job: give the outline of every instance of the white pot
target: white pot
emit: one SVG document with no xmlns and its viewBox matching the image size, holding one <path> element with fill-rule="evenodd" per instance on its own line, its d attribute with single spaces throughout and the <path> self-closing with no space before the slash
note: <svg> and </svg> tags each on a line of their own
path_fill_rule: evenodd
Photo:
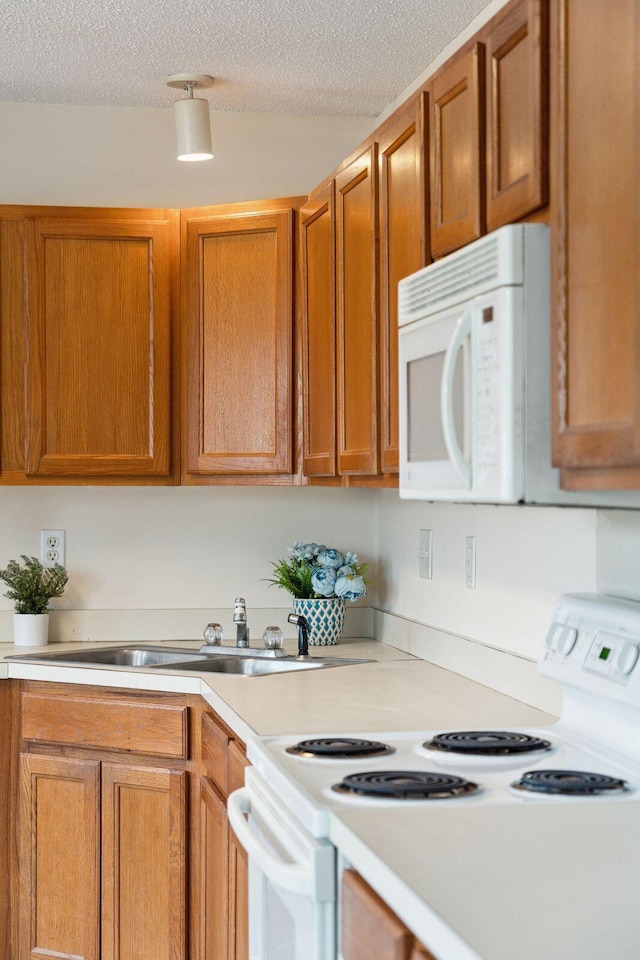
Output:
<svg viewBox="0 0 640 960">
<path fill-rule="evenodd" d="M 20 646 L 35 646 L 46 645 L 48 642 L 49 613 L 35 615 L 14 613 L 13 620 L 14 644 Z"/>
</svg>

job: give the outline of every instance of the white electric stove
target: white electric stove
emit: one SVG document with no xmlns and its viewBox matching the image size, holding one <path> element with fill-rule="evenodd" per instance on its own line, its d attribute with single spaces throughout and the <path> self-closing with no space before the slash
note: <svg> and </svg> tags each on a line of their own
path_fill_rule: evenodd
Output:
<svg viewBox="0 0 640 960">
<path fill-rule="evenodd" d="M 537 668 L 563 685 L 563 715 L 554 726 L 536 729 L 526 728 L 416 731 L 334 735 L 327 737 L 280 737 L 249 741 L 246 788 L 230 799 L 230 819 L 260 877 L 254 884 L 280 902 L 277 878 L 269 877 L 264 838 L 270 836 L 271 855 L 280 849 L 281 869 L 295 861 L 283 840 L 289 833 L 318 853 L 305 894 L 312 905 L 310 915 L 322 914 L 321 929 L 286 942 L 293 960 L 335 960 L 337 953 L 333 907 L 335 867 L 328 838 L 331 810 L 384 807 L 392 817 L 394 808 L 420 809 L 427 818 L 430 810 L 454 805 L 459 810 L 486 805 L 597 804 L 604 801 L 626 804 L 640 801 L 640 603 L 590 595 L 566 595 L 558 601 Z M 282 931 L 269 931 L 264 895 L 261 906 L 249 907 L 254 942 L 251 960 L 276 960 Z M 251 821 L 262 835 L 261 848 L 251 850 Z M 297 863 L 295 876 L 300 879 L 302 867 Z"/>
</svg>

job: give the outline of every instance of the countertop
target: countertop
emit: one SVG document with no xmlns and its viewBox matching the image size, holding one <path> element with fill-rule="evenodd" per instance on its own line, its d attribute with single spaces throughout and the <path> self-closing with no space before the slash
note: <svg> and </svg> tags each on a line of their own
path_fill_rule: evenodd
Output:
<svg viewBox="0 0 640 960">
<path fill-rule="evenodd" d="M 563 960 L 574 955 L 582 960 L 636 960 L 640 955 L 640 913 L 637 909 L 637 866 L 640 861 L 640 802 L 609 802 L 428 809 L 352 809 L 331 813 L 331 840 L 439 960 Z M 545 726 L 556 718 L 474 682 L 372 640 L 344 640 L 338 647 L 313 648 L 313 656 L 374 657 L 377 662 L 327 670 L 257 678 L 90 666 L 78 667 L 15 663 L 4 657 L 38 650 L 0 644 L 0 676 L 201 694 L 241 738 L 293 734 L 400 731 L 480 726 Z M 51 644 L 42 653 L 72 649 L 76 644 Z M 185 649 L 197 649 L 199 643 L 184 642 Z"/>
</svg>

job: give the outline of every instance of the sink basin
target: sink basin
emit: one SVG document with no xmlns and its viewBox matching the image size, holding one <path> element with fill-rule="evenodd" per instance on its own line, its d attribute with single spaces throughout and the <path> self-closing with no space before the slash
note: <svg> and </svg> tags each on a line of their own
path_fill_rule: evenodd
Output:
<svg viewBox="0 0 640 960">
<path fill-rule="evenodd" d="M 79 651 L 69 650 L 58 653 L 38 653 L 12 656 L 6 659 L 14 660 L 77 665 L 89 664 L 93 665 L 164 669 L 246 676 L 263 676 L 301 670 L 326 669 L 330 667 L 369 662 L 370 660 L 320 657 L 307 660 L 298 660 L 295 656 L 272 659 L 256 656 L 225 655 L 221 653 L 211 654 L 172 647 L 145 645 L 119 645 Z"/>
<path fill-rule="evenodd" d="M 66 651 L 58 653 L 41 653 L 11 657 L 11 659 L 60 663 L 146 667 L 157 666 L 167 666 L 175 663 L 207 659 L 206 654 L 201 654 L 197 651 L 190 651 L 185 649 L 156 646 L 120 645 L 118 646 L 80 651 Z"/>
<path fill-rule="evenodd" d="M 372 662 L 368 660 L 356 660 L 344 658 L 316 658 L 309 660 L 299 660 L 295 657 L 270 660 L 248 657 L 230 657 L 216 656 L 203 661 L 199 661 L 177 664 L 173 669 L 198 672 L 213 672 L 222 674 L 248 676 L 263 676 L 288 672 L 321 669 L 352 664 Z"/>
</svg>

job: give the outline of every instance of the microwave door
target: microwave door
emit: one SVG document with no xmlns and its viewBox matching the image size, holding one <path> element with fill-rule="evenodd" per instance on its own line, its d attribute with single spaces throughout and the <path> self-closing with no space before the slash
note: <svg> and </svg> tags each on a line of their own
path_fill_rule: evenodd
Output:
<svg viewBox="0 0 640 960">
<path fill-rule="evenodd" d="M 468 499 L 470 495 L 470 461 L 472 430 L 470 405 L 472 376 L 470 324 L 466 310 L 457 310 L 416 322 L 401 329 L 399 337 L 400 362 L 400 494 L 402 498 L 441 500 Z"/>
</svg>

